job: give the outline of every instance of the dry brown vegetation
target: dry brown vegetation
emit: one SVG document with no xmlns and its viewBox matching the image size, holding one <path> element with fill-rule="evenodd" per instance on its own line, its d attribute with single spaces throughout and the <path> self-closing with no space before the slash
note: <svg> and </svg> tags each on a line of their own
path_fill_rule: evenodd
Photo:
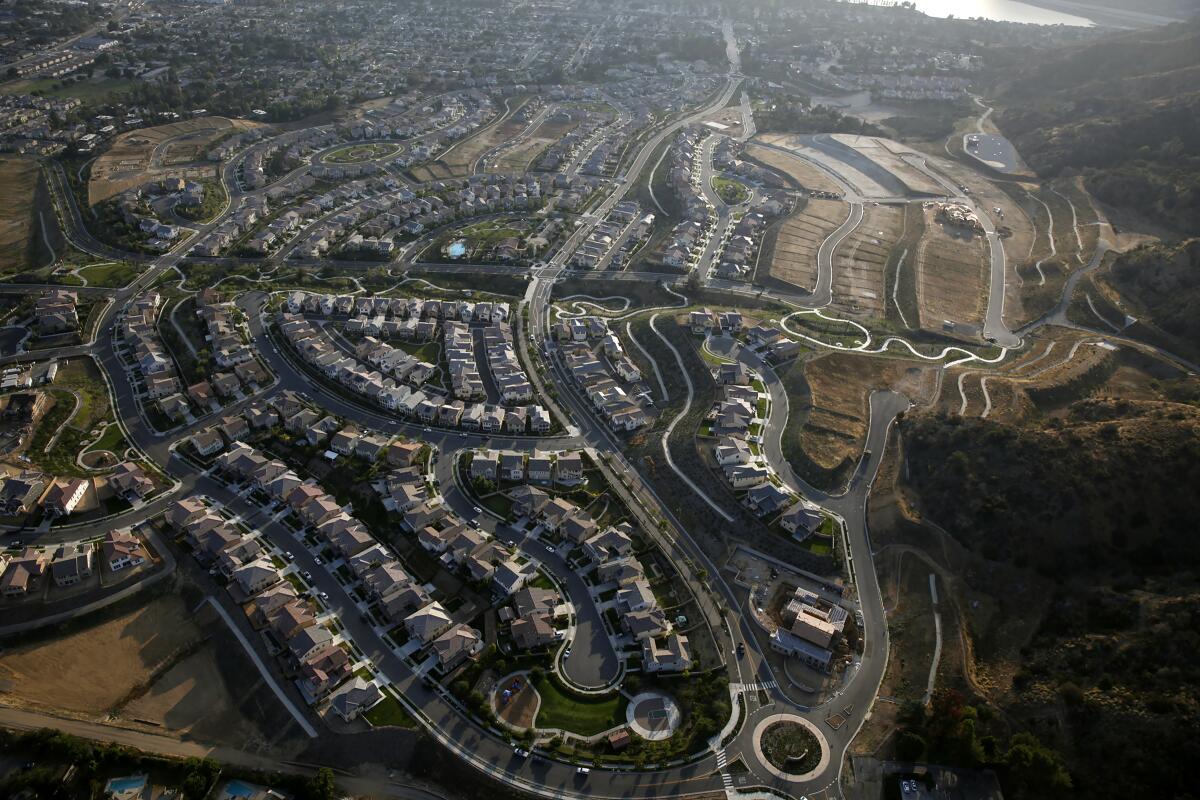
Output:
<svg viewBox="0 0 1200 800">
<path fill-rule="evenodd" d="M 219 117 L 201 117 L 165 125 L 128 131 L 117 136 L 110 148 L 92 163 L 88 188 L 88 203 L 92 205 L 146 182 L 167 177 L 206 178 L 216 175 L 216 164 L 205 160 L 207 150 L 215 143 L 226 136 L 260 126 L 252 121 Z"/>
<path fill-rule="evenodd" d="M 904 222 L 904 206 L 875 205 L 866 207 L 863 221 L 837 249 L 833 259 L 833 296 L 836 304 L 882 317 L 886 312 L 886 283 L 884 269 L 892 247 L 900 237 Z"/>
<path fill-rule="evenodd" d="M 524 172 L 537 157 L 552 144 L 556 142 L 576 128 L 580 122 L 574 120 L 562 121 L 552 121 L 548 119 L 540 124 L 529 136 L 503 151 L 495 167 L 490 168 L 489 171 L 504 172 Z"/>
<path fill-rule="evenodd" d="M 986 304 L 987 279 L 989 266 L 987 243 L 984 237 L 967 229 L 947 226 L 937 221 L 932 210 L 926 210 L 925 234 L 918 248 L 916 263 L 918 276 L 917 293 L 920 316 L 920 326 L 927 329 L 940 330 L 943 320 L 949 320 L 958 323 L 981 324 Z"/>
<path fill-rule="evenodd" d="M 845 221 L 847 210 L 845 205 L 837 201 L 809 199 L 803 210 L 790 216 L 781 226 L 775 241 L 769 271 L 770 276 L 811 292 L 815 287 L 818 275 L 817 252 L 823 240 Z"/>
<path fill-rule="evenodd" d="M 847 353 L 828 353 L 804 363 L 804 375 L 810 391 L 809 407 L 795 410 L 805 417 L 799 445 L 806 456 L 821 469 L 830 470 L 858 458 L 864 444 L 869 420 L 869 396 L 875 389 L 891 388 L 914 397 L 925 396 L 932 387 L 932 371 L 914 362 L 897 359 L 884 359 Z"/>
<path fill-rule="evenodd" d="M 19 157 L 0 157 L 0 269 L 22 269 L 36 265 L 40 234 L 38 214 L 39 207 L 38 196 L 45 192 L 44 188 L 39 188 L 41 181 L 40 170 L 36 159 Z M 46 224 L 54 223 L 52 213 Z"/>
<path fill-rule="evenodd" d="M 519 120 L 515 114 L 502 122 L 490 125 L 472 136 L 460 142 L 439 160 L 449 170 L 449 174 L 457 177 L 471 174 L 476 160 L 484 153 L 496 146 L 513 139 L 527 127 L 529 121 Z"/>
</svg>

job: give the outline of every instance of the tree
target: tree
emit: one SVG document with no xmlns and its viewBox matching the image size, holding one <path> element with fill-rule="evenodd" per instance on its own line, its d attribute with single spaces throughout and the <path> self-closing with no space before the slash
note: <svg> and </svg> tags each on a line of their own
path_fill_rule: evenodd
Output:
<svg viewBox="0 0 1200 800">
<path fill-rule="evenodd" d="M 336 795 L 336 788 L 333 771 L 327 767 L 320 767 L 313 778 L 309 780 L 305 789 L 306 796 L 311 800 L 332 800 Z"/>
<path fill-rule="evenodd" d="M 904 731 L 898 738 L 896 744 L 896 752 L 898 760 L 907 761 L 919 761 L 926 752 L 926 742 L 920 735 L 911 731 Z"/>
<path fill-rule="evenodd" d="M 1005 790 L 1006 795 L 1017 798 L 1043 796 L 1058 796 L 1072 787 L 1072 781 L 1059 753 L 1044 745 L 1029 733 L 1018 733 L 1012 737 L 1004 762 L 1008 768 Z"/>
</svg>

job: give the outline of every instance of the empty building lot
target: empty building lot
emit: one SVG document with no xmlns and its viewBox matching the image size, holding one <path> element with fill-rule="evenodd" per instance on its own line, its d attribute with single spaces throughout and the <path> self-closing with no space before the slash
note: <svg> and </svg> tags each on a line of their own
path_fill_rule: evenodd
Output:
<svg viewBox="0 0 1200 800">
<path fill-rule="evenodd" d="M 835 304 L 854 310 L 870 312 L 874 316 L 884 316 L 886 309 L 885 277 L 884 269 L 892 248 L 901 236 L 904 218 L 904 205 L 875 205 L 866 207 L 863 221 L 838 248 L 833 259 L 833 291 Z"/>
<path fill-rule="evenodd" d="M 950 227 L 936 220 L 932 209 L 926 209 L 926 233 L 920 244 L 916 262 L 918 278 L 917 292 L 922 328 L 940 329 L 944 321 L 977 325 L 981 323 L 986 304 L 986 291 L 989 267 L 987 242 L 981 234 L 962 228 Z"/>
<path fill-rule="evenodd" d="M 776 237 L 769 267 L 770 276 L 809 291 L 814 290 L 818 275 L 817 254 L 822 242 L 846 220 L 847 208 L 843 203 L 836 201 L 809 199 L 803 210 L 790 216 L 781 226 Z"/>
</svg>

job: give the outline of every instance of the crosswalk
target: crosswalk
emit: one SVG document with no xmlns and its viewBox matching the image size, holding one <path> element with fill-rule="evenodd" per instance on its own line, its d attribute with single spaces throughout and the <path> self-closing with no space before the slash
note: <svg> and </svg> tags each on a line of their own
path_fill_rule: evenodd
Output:
<svg viewBox="0 0 1200 800">
<path fill-rule="evenodd" d="M 754 692 L 762 690 L 772 690 L 778 688 L 778 682 L 770 679 L 769 681 L 744 684 L 734 684 L 735 689 L 740 692 Z"/>
<path fill-rule="evenodd" d="M 726 771 L 727 762 L 725 750 L 722 749 L 716 753 L 716 761 L 727 796 L 732 797 L 735 788 L 733 779 Z"/>
</svg>

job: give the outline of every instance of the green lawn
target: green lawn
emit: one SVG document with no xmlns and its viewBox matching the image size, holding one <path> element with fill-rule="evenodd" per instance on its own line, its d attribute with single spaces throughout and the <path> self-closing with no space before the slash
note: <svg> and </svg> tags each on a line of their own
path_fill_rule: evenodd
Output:
<svg viewBox="0 0 1200 800">
<path fill-rule="evenodd" d="M 64 80 L 57 78 L 48 78 L 21 80 L 7 84 L 0 88 L 0 93 L 9 94 L 25 94 L 39 91 L 45 96 L 59 98 L 77 98 L 86 105 L 103 101 L 115 92 L 126 91 L 139 82 L 132 79 L 115 79 L 106 77 L 80 81 Z"/>
<path fill-rule="evenodd" d="M 98 440 L 86 448 L 85 452 L 105 450 L 111 451 L 119 456 L 123 453 L 127 446 L 121 429 L 115 424 L 110 424 L 105 430 Z"/>
<path fill-rule="evenodd" d="M 118 288 L 124 287 L 140 274 L 140 270 L 125 262 L 110 262 L 80 268 L 78 274 L 87 281 L 90 286 Z"/>
<path fill-rule="evenodd" d="M 383 700 L 367 711 L 364 716 L 371 725 L 376 727 L 385 726 L 393 726 L 405 728 L 416 728 L 416 722 L 407 712 L 397 699 L 385 693 Z"/>
<path fill-rule="evenodd" d="M 541 700 L 535 723 L 538 728 L 556 728 L 586 736 L 597 734 L 625 723 L 628 700 L 621 694 L 612 694 L 593 700 L 576 699 L 559 689 L 550 678 L 546 678 L 536 688 Z"/>
<path fill-rule="evenodd" d="M 399 153 L 401 148 L 397 145 L 384 143 L 350 145 L 340 148 L 325 156 L 323 160 L 330 163 L 354 163 L 372 160 L 381 158 Z"/>
<path fill-rule="evenodd" d="M 713 188 L 721 199 L 729 205 L 735 205 L 745 201 L 749 196 L 749 191 L 745 185 L 738 181 L 715 176 L 712 180 Z"/>
</svg>

